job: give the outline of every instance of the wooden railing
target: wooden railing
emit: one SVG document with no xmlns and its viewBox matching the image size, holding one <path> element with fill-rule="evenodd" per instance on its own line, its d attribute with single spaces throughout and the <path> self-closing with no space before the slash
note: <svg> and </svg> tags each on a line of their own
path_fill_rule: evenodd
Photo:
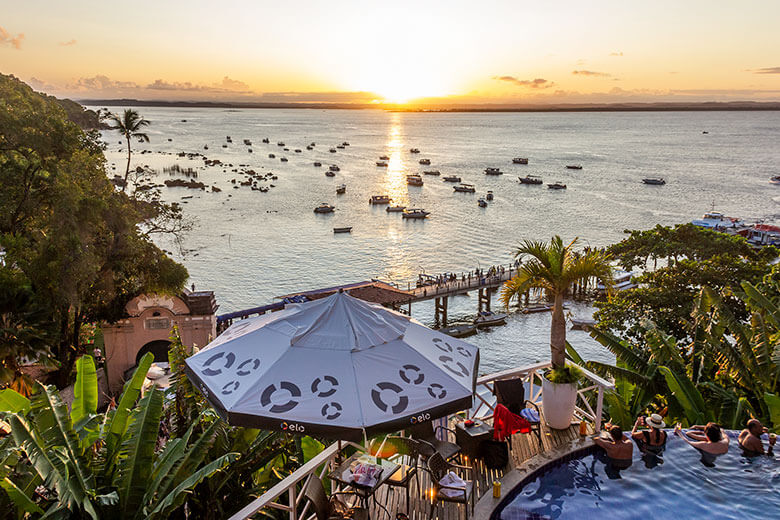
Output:
<svg viewBox="0 0 780 520">
<path fill-rule="evenodd" d="M 301 509 L 305 487 L 311 477 L 323 478 L 337 467 L 337 462 L 345 449 L 366 451 L 366 447 L 350 442 L 341 441 L 332 444 L 261 496 L 230 517 L 230 520 L 244 520 L 264 509 L 275 509 L 288 512 L 289 520 L 309 520 L 315 517 L 308 501 Z M 542 403 L 542 372 L 552 365 L 548 362 L 498 372 L 480 377 L 476 382 L 475 405 L 472 409 L 466 412 L 468 417 L 486 420 L 492 418 L 495 402 L 493 395 L 493 383 L 498 380 L 521 378 L 528 384 L 529 390 L 527 398 L 535 403 Z M 592 421 L 596 432 L 600 432 L 604 390 L 615 388 L 613 384 L 580 367 L 588 383 L 580 384 L 575 414 L 578 418 Z"/>
</svg>

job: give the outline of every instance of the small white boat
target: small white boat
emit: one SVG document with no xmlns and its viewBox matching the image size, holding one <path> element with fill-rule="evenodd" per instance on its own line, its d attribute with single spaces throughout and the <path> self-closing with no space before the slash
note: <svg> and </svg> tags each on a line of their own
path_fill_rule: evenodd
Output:
<svg viewBox="0 0 780 520">
<path fill-rule="evenodd" d="M 462 178 L 454 175 L 449 175 L 451 176 L 444 176 L 443 179 L 446 182 L 455 182 L 460 183 Z"/>
<path fill-rule="evenodd" d="M 407 208 L 404 206 L 396 205 L 394 206 L 389 206 L 386 208 L 386 212 L 390 213 L 391 212 L 402 212 Z"/>
<path fill-rule="evenodd" d="M 500 175 L 504 173 L 498 168 L 489 167 L 484 170 L 485 175 Z"/>
<path fill-rule="evenodd" d="M 478 200 L 478 205 L 483 208 L 487 207 L 488 205 L 487 201 L 485 199 L 481 198 L 479 199 Z"/>
<path fill-rule="evenodd" d="M 430 213 L 420 208 L 412 208 L 410 209 L 405 209 L 403 212 L 402 217 L 406 219 L 423 219 L 427 218 Z"/>
<path fill-rule="evenodd" d="M 530 314 L 534 313 L 549 312 L 554 308 L 550 305 L 542 303 L 532 303 L 525 306 L 519 310 L 524 314 Z"/>
<path fill-rule="evenodd" d="M 527 165 L 528 163 L 528 158 L 525 158 L 517 157 L 512 159 L 513 164 L 520 164 Z"/>
<path fill-rule="evenodd" d="M 697 226 L 710 229 L 717 230 L 729 229 L 738 227 L 742 225 L 740 219 L 728 217 L 721 213 L 714 211 L 706 212 L 701 219 L 693 220 L 692 223 Z"/>
<path fill-rule="evenodd" d="M 388 163 L 384 161 L 377 161 L 376 164 L 376 166 L 381 167 L 388 167 Z"/>
<path fill-rule="evenodd" d="M 477 327 L 473 325 L 467 324 L 456 324 L 441 328 L 440 327 L 439 332 L 446 334 L 452 337 L 459 338 L 467 337 L 473 335 L 477 333 Z"/>
<path fill-rule="evenodd" d="M 570 318 L 572 325 L 571 330 L 580 330 L 587 331 L 598 323 L 594 319 L 582 319 Z"/>
<path fill-rule="evenodd" d="M 339 172 L 340 170 L 339 166 L 335 165 L 330 165 L 329 167 L 329 171 L 335 172 Z"/>
<path fill-rule="evenodd" d="M 392 200 L 390 196 L 386 195 L 375 195 L 370 197 L 369 203 L 373 205 L 374 204 L 389 204 Z"/>
<path fill-rule="evenodd" d="M 342 184 L 336 188 L 336 194 L 344 194 L 346 191 L 346 184 Z"/>
<path fill-rule="evenodd" d="M 419 175 L 413 174 L 415 175 L 408 175 L 406 176 L 407 182 L 408 185 L 417 186 L 423 186 L 424 184 L 422 177 Z"/>
<path fill-rule="evenodd" d="M 474 185 L 462 183 L 461 184 L 454 186 L 453 187 L 454 191 L 456 192 L 471 193 L 475 193 L 476 189 L 475 189 Z"/>
<path fill-rule="evenodd" d="M 620 269 L 612 269 L 613 279 L 612 291 L 622 291 L 634 288 L 637 286 L 632 280 L 634 273 Z M 596 288 L 598 292 L 603 294 L 607 292 L 607 288 L 603 283 L 599 283 Z"/>
<path fill-rule="evenodd" d="M 481 311 L 475 319 L 474 324 L 478 327 L 484 327 L 488 326 L 501 325 L 505 324 L 508 315 L 504 313 L 494 313 L 490 311 Z"/>
<path fill-rule="evenodd" d="M 430 159 L 424 158 L 425 159 L 421 159 L 417 162 L 422 165 L 430 165 L 431 163 Z"/>
<path fill-rule="evenodd" d="M 315 214 L 316 213 L 330 213 L 334 212 L 335 208 L 334 206 L 327 203 L 322 203 L 314 209 Z"/>
</svg>

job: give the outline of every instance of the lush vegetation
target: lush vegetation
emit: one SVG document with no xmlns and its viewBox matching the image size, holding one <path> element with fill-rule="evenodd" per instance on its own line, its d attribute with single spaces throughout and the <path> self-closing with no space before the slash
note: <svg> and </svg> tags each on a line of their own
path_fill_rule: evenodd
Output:
<svg viewBox="0 0 780 520">
<path fill-rule="evenodd" d="M 104 155 L 97 134 L 84 132 L 72 122 L 54 98 L 37 94 L 25 84 L 10 76 L 0 75 L 0 386 L 10 385 L 25 394 L 33 390 L 33 382 L 22 375 L 19 365 L 21 359 L 57 365 L 57 385 L 63 386 L 71 380 L 75 361 L 85 350 L 84 324 L 120 318 L 127 300 L 144 292 L 176 293 L 182 289 L 188 276 L 184 267 L 172 260 L 151 241 L 153 233 L 183 231 L 180 208 L 163 204 L 150 193 L 125 195 L 116 191 L 106 175 Z"/>
</svg>

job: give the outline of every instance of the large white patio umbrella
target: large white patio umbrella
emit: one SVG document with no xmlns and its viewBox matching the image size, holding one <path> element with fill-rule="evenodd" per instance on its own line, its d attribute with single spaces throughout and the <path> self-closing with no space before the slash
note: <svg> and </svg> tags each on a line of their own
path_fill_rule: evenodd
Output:
<svg viewBox="0 0 780 520">
<path fill-rule="evenodd" d="M 347 440 L 403 429 L 417 422 L 430 420 L 471 407 L 479 356 L 478 347 L 434 331 L 401 314 L 339 292 L 327 298 L 300 304 L 290 304 L 282 311 L 243 320 L 230 327 L 202 350 L 186 360 L 187 374 L 222 417 L 232 425 L 293 432 Z"/>
</svg>

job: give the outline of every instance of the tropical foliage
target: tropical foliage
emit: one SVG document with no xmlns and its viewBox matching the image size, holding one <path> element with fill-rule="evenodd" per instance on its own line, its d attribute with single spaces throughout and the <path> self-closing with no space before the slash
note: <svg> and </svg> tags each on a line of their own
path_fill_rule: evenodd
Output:
<svg viewBox="0 0 780 520">
<path fill-rule="evenodd" d="M 574 284 L 583 284 L 595 277 L 610 286 L 612 279 L 612 272 L 609 262 L 610 256 L 602 251 L 590 250 L 579 253 L 574 250 L 577 239 L 566 245 L 560 236 L 554 236 L 549 243 L 526 240 L 516 250 L 515 256 L 523 262 L 514 278 L 506 282 L 501 291 L 501 300 L 507 307 L 513 298 L 520 298 L 529 291 L 544 292 L 554 301 L 551 325 L 551 356 L 553 369 L 562 369 L 565 365 L 566 325 L 563 310 L 563 298 Z"/>
</svg>

